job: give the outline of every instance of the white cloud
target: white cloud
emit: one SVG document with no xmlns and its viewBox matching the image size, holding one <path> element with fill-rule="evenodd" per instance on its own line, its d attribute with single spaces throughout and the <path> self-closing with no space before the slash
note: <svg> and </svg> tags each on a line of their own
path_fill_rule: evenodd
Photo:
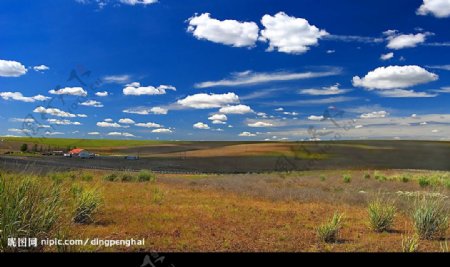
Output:
<svg viewBox="0 0 450 267">
<path fill-rule="evenodd" d="M 254 111 L 248 106 L 247 105 L 239 104 L 240 105 L 226 106 L 219 109 L 219 112 L 225 114 L 242 114 L 253 113 Z"/>
<path fill-rule="evenodd" d="M 315 121 L 320 121 L 324 120 L 324 116 L 320 116 L 312 115 L 308 117 L 308 120 Z"/>
<path fill-rule="evenodd" d="M 148 123 L 136 123 L 135 126 L 147 128 L 156 128 L 163 127 L 159 124 L 151 122 L 146 122 Z"/>
<path fill-rule="evenodd" d="M 129 127 L 127 126 L 122 126 L 119 124 L 114 122 L 110 122 L 104 121 L 102 122 L 97 122 L 97 124 L 95 124 L 99 127 L 106 128 L 116 128 Z"/>
<path fill-rule="evenodd" d="M 96 92 L 95 95 L 99 97 L 105 97 L 109 95 L 110 94 L 106 91 L 101 91 L 103 92 Z"/>
<path fill-rule="evenodd" d="M 38 95 L 30 97 L 27 97 L 23 96 L 23 94 L 19 92 L 0 92 L 0 97 L 4 99 L 5 100 L 12 100 L 26 102 L 45 101 L 49 99 L 51 98 L 42 95 Z"/>
<path fill-rule="evenodd" d="M 123 118 L 119 120 L 119 123 L 126 124 L 135 124 L 135 121 L 129 118 Z"/>
<path fill-rule="evenodd" d="M 256 136 L 256 134 L 249 132 L 242 132 L 237 136 L 246 137 L 252 137 Z"/>
<path fill-rule="evenodd" d="M 141 84 L 137 82 L 134 82 L 130 84 L 127 84 L 125 88 L 123 90 L 123 94 L 126 95 L 132 95 L 136 96 L 145 95 L 161 95 L 166 94 L 166 90 L 171 90 L 176 91 L 176 87 L 169 85 L 161 85 L 157 87 L 151 86 L 141 86 Z"/>
<path fill-rule="evenodd" d="M 302 89 L 298 92 L 301 94 L 312 95 L 334 95 L 343 94 L 348 92 L 351 90 L 345 89 L 341 89 L 339 88 L 340 84 L 339 83 L 335 84 L 335 85 L 327 87 L 323 87 L 320 89 L 313 89 L 315 88 L 307 89 Z"/>
<path fill-rule="evenodd" d="M 98 132 L 89 132 L 86 134 L 91 135 L 100 135 L 100 133 Z"/>
<path fill-rule="evenodd" d="M 60 117 L 77 117 L 77 115 L 67 112 L 61 110 L 56 108 L 45 108 L 41 106 L 39 106 L 33 110 L 34 113 L 38 113 L 47 114 Z"/>
<path fill-rule="evenodd" d="M 307 52 L 310 48 L 310 46 L 314 46 L 318 44 L 318 40 L 329 34 L 324 30 L 322 30 L 313 25 L 310 25 L 306 19 L 293 17 L 289 16 L 283 12 L 279 12 L 273 16 L 267 14 L 262 17 L 261 22 L 265 29 L 261 30 L 261 35 L 260 40 L 269 42 L 269 46 L 268 51 L 272 51 L 277 50 L 281 52 L 293 54 L 301 54 Z"/>
<path fill-rule="evenodd" d="M 102 78 L 102 82 L 105 83 L 113 83 L 124 84 L 129 82 L 131 78 L 131 76 L 129 75 L 109 75 L 111 76 L 106 76 Z"/>
<path fill-rule="evenodd" d="M 434 69 L 439 69 L 446 70 L 450 71 L 450 64 L 448 65 L 438 65 L 426 66 L 426 67 Z"/>
<path fill-rule="evenodd" d="M 326 53 L 328 54 L 332 54 L 336 52 L 335 50 L 327 50 Z"/>
<path fill-rule="evenodd" d="M 205 109 L 222 107 L 225 105 L 230 104 L 239 103 L 239 97 L 234 93 L 230 92 L 225 94 L 209 94 L 203 93 L 191 95 L 183 99 L 177 101 L 177 103 L 184 107 L 192 108 L 197 109 Z"/>
<path fill-rule="evenodd" d="M 79 122 L 74 121 L 76 122 L 74 122 L 69 120 L 63 119 L 65 120 L 53 119 L 47 119 L 47 122 L 51 123 L 49 124 L 64 125 L 81 125 L 81 123 Z"/>
<path fill-rule="evenodd" d="M 363 87 L 369 89 L 398 89 L 410 87 L 415 85 L 427 83 L 438 79 L 438 75 L 429 72 L 421 67 L 414 65 L 410 65 L 406 66 L 396 66 L 380 67 L 370 72 L 362 78 L 358 76 L 353 77 L 353 85 L 359 87 Z"/>
<path fill-rule="evenodd" d="M 160 107 L 154 107 L 150 108 L 146 107 L 134 107 L 136 108 L 131 108 L 123 110 L 124 113 L 137 114 L 141 115 L 156 114 L 161 115 L 165 115 L 168 113 L 168 109 Z"/>
<path fill-rule="evenodd" d="M 113 136 L 117 136 L 130 137 L 134 137 L 136 136 L 130 133 L 124 132 L 110 132 L 106 135 Z"/>
<path fill-rule="evenodd" d="M 225 114 L 214 114 L 208 118 L 208 120 L 215 121 L 221 121 L 219 122 L 227 121 L 228 118 L 227 117 Z"/>
<path fill-rule="evenodd" d="M 104 119 L 105 122 L 113 122 L 113 119 L 109 118 Z"/>
<path fill-rule="evenodd" d="M 210 13 L 204 13 L 200 15 L 195 15 L 187 20 L 189 24 L 187 31 L 193 34 L 197 39 L 209 41 L 235 47 L 253 47 L 258 39 L 259 28 L 255 22 L 242 22 L 234 20 L 225 20 L 221 21 L 210 17 Z"/>
<path fill-rule="evenodd" d="M 31 133 L 32 131 L 28 129 L 23 129 L 11 128 L 7 130 L 11 132 L 24 133 Z"/>
<path fill-rule="evenodd" d="M 33 118 L 11 118 L 10 121 L 17 122 L 31 123 L 35 122 L 35 119 Z"/>
<path fill-rule="evenodd" d="M 442 87 L 441 89 L 433 90 L 434 92 L 443 93 L 450 93 L 450 86 L 448 87 Z"/>
<path fill-rule="evenodd" d="M 23 75 L 26 74 L 27 70 L 25 66 L 19 62 L 15 61 L 5 60 L 1 60 L 0 58 L 0 77 L 18 77 Z"/>
<path fill-rule="evenodd" d="M 37 65 L 39 66 L 35 66 L 34 65 L 33 70 L 40 72 L 43 72 L 50 69 L 48 66 L 44 65 Z"/>
<path fill-rule="evenodd" d="M 397 89 L 394 89 L 390 90 L 381 90 L 377 92 L 377 94 L 384 97 L 397 98 L 426 98 L 435 97 L 439 94 L 433 94 L 425 92 L 418 92 L 413 90 Z"/>
<path fill-rule="evenodd" d="M 171 129 L 163 128 L 158 128 L 160 129 L 156 129 L 152 130 L 152 133 L 172 133 L 172 130 Z"/>
<path fill-rule="evenodd" d="M 88 116 L 85 114 L 76 114 L 77 117 L 83 118 L 87 118 Z"/>
<path fill-rule="evenodd" d="M 397 50 L 405 48 L 409 48 L 416 47 L 417 45 L 425 42 L 427 36 L 431 35 L 431 33 L 427 33 L 407 34 L 400 34 L 395 30 L 389 30 L 383 33 L 387 35 L 388 45 L 387 43 L 387 48 Z"/>
<path fill-rule="evenodd" d="M 196 122 L 198 123 L 193 124 L 193 128 L 198 129 L 210 129 L 209 125 L 201 122 Z"/>
<path fill-rule="evenodd" d="M 251 123 L 248 124 L 249 127 L 257 127 L 255 128 L 262 127 L 268 127 L 275 126 L 271 123 L 258 121 L 257 122 Z"/>
<path fill-rule="evenodd" d="M 158 0 L 118 0 L 123 4 L 135 6 L 133 5 L 147 5 L 154 4 L 158 2 Z"/>
<path fill-rule="evenodd" d="M 98 107 L 104 107 L 104 105 L 100 102 L 93 100 L 88 100 L 79 104 L 85 106 Z"/>
<path fill-rule="evenodd" d="M 380 118 L 384 118 L 389 115 L 389 113 L 385 111 L 373 111 L 375 112 L 365 113 L 360 115 L 360 118 L 363 119 L 367 119 Z"/>
<path fill-rule="evenodd" d="M 392 52 L 390 52 L 386 54 L 382 54 L 380 57 L 380 59 L 384 61 L 387 60 L 392 59 L 394 57 L 394 53 Z"/>
<path fill-rule="evenodd" d="M 58 131 L 54 132 L 47 131 L 46 130 L 45 135 L 62 135 L 65 133 L 61 132 L 56 132 Z"/>
<path fill-rule="evenodd" d="M 279 112 L 284 111 L 284 108 L 280 107 L 278 108 L 276 108 L 275 111 Z"/>
<path fill-rule="evenodd" d="M 438 18 L 441 18 L 450 17 L 450 1 L 446 0 L 423 0 L 423 4 L 420 6 L 416 12 L 419 15 L 426 15 L 431 14 Z"/>
<path fill-rule="evenodd" d="M 61 95 L 66 95 L 83 96 L 87 96 L 87 91 L 80 87 L 67 87 L 57 90 L 53 90 L 53 89 L 49 91 L 50 94 Z"/>
<path fill-rule="evenodd" d="M 233 75 L 229 78 L 216 81 L 209 81 L 198 83 L 194 85 L 197 88 L 205 88 L 223 86 L 229 87 L 232 86 L 248 86 L 266 83 L 296 80 L 308 79 L 315 78 L 338 75 L 341 71 L 340 69 L 337 68 L 326 71 L 320 72 L 301 72 L 297 73 L 289 72 L 281 72 L 261 73 L 249 71 L 240 72 L 231 74 Z"/>
</svg>

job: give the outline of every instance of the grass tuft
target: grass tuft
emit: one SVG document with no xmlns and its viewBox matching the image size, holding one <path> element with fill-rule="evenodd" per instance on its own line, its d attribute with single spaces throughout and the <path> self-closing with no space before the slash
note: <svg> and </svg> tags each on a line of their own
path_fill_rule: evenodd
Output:
<svg viewBox="0 0 450 267">
<path fill-rule="evenodd" d="M 102 202 L 102 197 L 98 190 L 94 188 L 87 188 L 79 187 L 72 191 L 75 196 L 75 209 L 73 217 L 73 222 L 81 224 L 87 224 L 93 222 L 93 216 L 98 210 Z"/>
<path fill-rule="evenodd" d="M 393 201 L 387 200 L 381 198 L 377 198 L 377 199 L 369 203 L 368 207 L 369 223 L 371 229 L 377 232 L 383 232 L 391 230 L 392 224 L 393 224 L 396 212 L 396 208 Z"/>
<path fill-rule="evenodd" d="M 337 242 L 338 241 L 340 229 L 342 228 L 342 221 L 343 215 L 339 213 L 336 212 L 330 221 L 323 224 L 318 227 L 316 232 L 318 237 L 320 241 L 324 242 L 329 243 Z"/>
<path fill-rule="evenodd" d="M 422 239 L 426 239 L 428 240 L 442 237 L 448 229 L 448 210 L 443 199 L 439 197 L 428 197 L 424 196 L 417 199 L 414 206 L 414 210 L 412 216 L 413 221 L 416 232 L 418 236 Z"/>
<path fill-rule="evenodd" d="M 411 235 L 409 236 L 402 236 L 402 252 L 413 253 L 413 252 L 417 252 L 419 245 L 419 237 L 416 235 Z"/>
<path fill-rule="evenodd" d="M 138 175 L 137 177 L 139 182 L 156 182 L 156 175 L 152 172 L 149 170 L 141 170 Z"/>
</svg>

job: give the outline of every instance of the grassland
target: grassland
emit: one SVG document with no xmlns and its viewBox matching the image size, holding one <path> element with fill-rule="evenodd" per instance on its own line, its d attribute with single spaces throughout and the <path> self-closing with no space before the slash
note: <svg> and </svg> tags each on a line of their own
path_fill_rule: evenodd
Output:
<svg viewBox="0 0 450 267">
<path fill-rule="evenodd" d="M 448 208 L 449 180 L 450 174 L 446 172 L 406 171 L 391 170 L 375 171 L 334 170 L 281 173 L 227 175 L 196 175 L 158 174 L 155 180 L 144 182 L 121 180 L 124 172 L 82 171 L 56 174 L 63 188 L 71 188 L 76 184 L 89 188 L 97 188 L 103 197 L 103 203 L 90 224 L 67 223 L 65 238 L 146 239 L 145 246 L 107 248 L 92 246 L 71 247 L 70 251 L 283 251 L 402 251 L 403 238 L 412 236 L 415 231 L 411 217 L 412 205 L 417 196 L 435 196 L 443 198 Z M 393 200 L 398 211 L 390 230 L 380 233 L 371 229 L 369 222 L 368 203 L 381 195 L 386 196 Z M 333 243 L 322 243 L 316 235 L 317 226 L 332 217 L 337 212 L 343 214 L 342 225 L 337 241 Z M 447 234 L 441 239 L 419 241 L 418 251 L 442 251 Z M 55 173 L 38 177 L 45 181 L 55 179 Z M 115 174 L 118 178 L 113 181 L 105 180 L 104 176 Z M 343 182 L 343 175 L 351 176 L 350 182 Z M 426 185 L 419 183 L 422 178 L 431 181 Z M 3 176 L 10 174 L 3 172 Z"/>
</svg>

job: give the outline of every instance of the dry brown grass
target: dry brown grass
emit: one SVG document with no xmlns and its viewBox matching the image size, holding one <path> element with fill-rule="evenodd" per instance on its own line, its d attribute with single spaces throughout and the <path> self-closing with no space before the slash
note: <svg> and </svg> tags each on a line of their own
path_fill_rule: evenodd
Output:
<svg viewBox="0 0 450 267">
<path fill-rule="evenodd" d="M 120 239 L 133 238 L 146 238 L 146 245 L 142 248 L 114 248 L 118 250 L 131 251 L 141 250 L 150 251 L 227 251 L 401 251 L 402 235 L 413 230 L 409 217 L 403 212 L 396 217 L 392 231 L 388 233 L 375 233 L 368 228 L 366 203 L 368 196 L 381 192 L 394 193 L 398 190 L 415 191 L 420 189 L 417 183 L 405 183 L 394 181 L 379 181 L 363 178 L 364 171 L 347 172 L 353 176 L 351 184 L 344 184 L 341 179 L 343 172 L 330 171 L 299 173 L 281 176 L 279 174 L 224 176 L 220 175 L 208 176 L 159 175 L 157 183 L 136 183 L 100 182 L 105 198 L 103 208 L 96 217 L 97 224 L 82 226 L 76 226 L 71 230 L 70 237 L 91 237 Z M 333 215 L 336 210 L 345 214 L 340 242 L 333 244 L 325 244 L 317 241 L 315 234 L 318 223 Z M 421 241 L 419 251 L 440 251 L 439 241 Z M 158 203 L 154 203 L 154 192 L 163 192 L 163 199 Z M 319 178 L 321 174 L 327 177 L 324 182 Z M 96 176 L 100 177 L 104 174 L 97 171 Z"/>
</svg>

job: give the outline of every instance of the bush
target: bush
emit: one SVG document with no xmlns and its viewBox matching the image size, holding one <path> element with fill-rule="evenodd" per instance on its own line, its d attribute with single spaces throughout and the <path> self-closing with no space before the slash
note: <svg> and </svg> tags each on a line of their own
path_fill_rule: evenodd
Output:
<svg viewBox="0 0 450 267">
<path fill-rule="evenodd" d="M 402 182 L 406 183 L 410 181 L 411 179 L 411 177 L 406 175 L 402 175 L 400 179 Z"/>
<path fill-rule="evenodd" d="M 418 250 L 419 243 L 419 239 L 417 235 L 412 235 L 414 236 L 402 236 L 402 251 L 410 253 L 415 252 Z"/>
<path fill-rule="evenodd" d="M 371 177 L 370 173 L 365 173 L 364 176 L 365 179 L 370 179 Z"/>
<path fill-rule="evenodd" d="M 8 237 L 21 238 L 29 238 L 34 237 L 39 239 L 46 238 L 51 238 L 51 236 L 59 227 L 59 221 L 63 215 L 61 191 L 61 187 L 54 184 L 44 182 L 35 178 L 24 177 L 12 177 L 4 178 L 0 175 L 0 251 L 17 251 L 18 248 L 8 247 Z M 37 251 L 43 249 L 38 245 Z"/>
<path fill-rule="evenodd" d="M 444 235 L 448 228 L 448 211 L 445 202 L 442 198 L 438 197 L 422 196 L 424 197 L 419 198 L 416 200 L 412 216 L 413 221 L 416 232 L 418 236 L 422 239 L 430 239 L 439 238 Z"/>
<path fill-rule="evenodd" d="M 368 207 L 369 223 L 371 229 L 377 232 L 382 232 L 390 230 L 394 220 L 396 212 L 396 208 L 393 201 L 384 200 L 379 198 L 369 203 Z"/>
<path fill-rule="evenodd" d="M 123 175 L 122 173 L 121 180 L 123 182 L 131 182 L 136 180 L 136 177 L 134 176 L 130 173 L 124 173 Z"/>
<path fill-rule="evenodd" d="M 328 243 L 337 242 L 337 241 L 339 237 L 339 233 L 342 226 L 342 221 L 343 215 L 338 213 L 335 213 L 331 220 L 321 225 L 317 228 L 317 235 L 320 241 Z"/>
<path fill-rule="evenodd" d="M 118 181 L 119 178 L 117 174 L 113 173 L 109 174 L 103 177 L 103 180 L 112 182 L 117 181 Z"/>
<path fill-rule="evenodd" d="M 420 186 L 422 187 L 426 187 L 430 185 L 430 181 L 427 177 L 423 176 L 421 177 L 420 177 L 418 181 Z"/>
<path fill-rule="evenodd" d="M 162 202 L 164 198 L 164 192 L 157 187 L 154 187 L 152 191 L 152 199 L 153 203 L 160 205 Z"/>
<path fill-rule="evenodd" d="M 90 174 L 83 174 L 81 178 L 82 182 L 83 181 L 89 182 L 93 180 L 93 176 Z"/>
<path fill-rule="evenodd" d="M 326 180 L 326 176 L 325 175 L 321 175 L 320 178 L 321 181 L 325 181 Z"/>
<path fill-rule="evenodd" d="M 141 182 L 156 182 L 156 175 L 152 172 L 148 170 L 141 170 L 138 175 L 138 181 Z"/>
<path fill-rule="evenodd" d="M 73 220 L 75 223 L 86 224 L 93 222 L 93 215 L 97 212 L 102 201 L 102 198 L 100 194 L 97 189 L 93 188 L 87 189 L 81 187 L 73 191 L 75 194 L 75 207 L 74 211 Z"/>
<path fill-rule="evenodd" d="M 347 174 L 343 176 L 343 179 L 344 183 L 350 183 L 351 181 L 351 176 Z"/>
<path fill-rule="evenodd" d="M 374 177 L 376 180 L 385 181 L 387 180 L 387 177 L 384 175 L 378 172 L 375 172 Z"/>
</svg>

